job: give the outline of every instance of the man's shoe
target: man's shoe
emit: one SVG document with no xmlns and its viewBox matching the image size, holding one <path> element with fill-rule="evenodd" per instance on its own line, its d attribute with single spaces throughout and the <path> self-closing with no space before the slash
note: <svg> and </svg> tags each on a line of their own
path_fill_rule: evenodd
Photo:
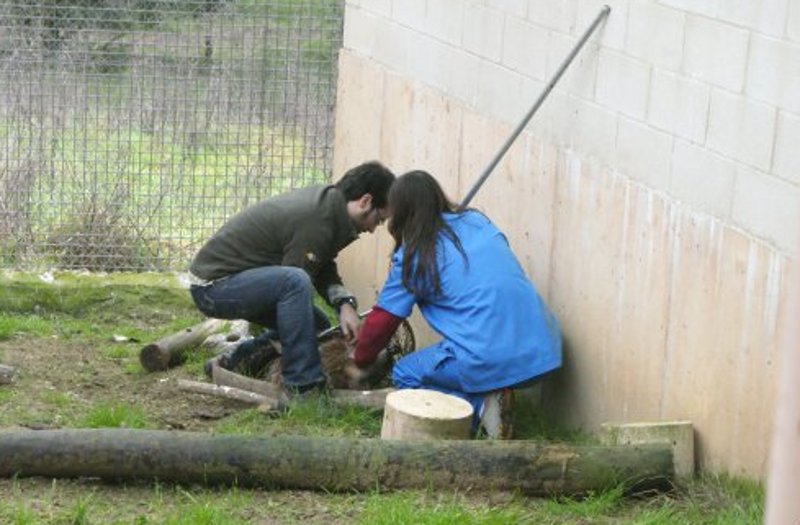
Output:
<svg viewBox="0 0 800 525">
<path fill-rule="evenodd" d="M 250 338 L 240 343 L 233 348 L 222 353 L 206 361 L 203 368 L 207 376 L 211 377 L 215 365 L 230 371 L 237 371 L 246 375 L 255 376 L 265 369 L 268 363 L 280 355 L 267 337 Z"/>
<path fill-rule="evenodd" d="M 480 427 L 485 433 L 488 439 L 511 439 L 513 431 L 512 418 L 513 399 L 514 393 L 512 389 L 505 388 L 490 392 L 484 396 L 483 404 L 480 410 Z"/>
<path fill-rule="evenodd" d="M 315 399 L 325 398 L 330 394 L 330 389 L 327 380 L 323 380 L 306 385 L 298 386 L 288 386 L 284 385 L 279 402 L 279 410 L 286 410 L 292 405 L 297 403 Z"/>
<path fill-rule="evenodd" d="M 233 348 L 215 356 L 207 360 L 204 364 L 204 372 L 208 378 L 213 378 L 213 369 L 215 365 L 227 370 L 231 370 L 230 363 L 231 356 L 235 350 L 235 348 Z"/>
</svg>

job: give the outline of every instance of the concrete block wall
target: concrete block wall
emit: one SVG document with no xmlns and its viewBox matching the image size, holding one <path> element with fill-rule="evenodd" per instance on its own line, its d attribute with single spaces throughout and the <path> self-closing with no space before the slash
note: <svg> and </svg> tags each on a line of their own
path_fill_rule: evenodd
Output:
<svg viewBox="0 0 800 525">
<path fill-rule="evenodd" d="M 436 175 L 455 199 L 463 196 L 547 83 L 581 33 L 606 3 L 613 9 L 473 202 L 505 229 L 524 267 L 561 318 L 569 355 L 551 405 L 569 421 L 594 431 L 605 421 L 688 419 L 695 425 L 700 468 L 764 476 L 771 427 L 775 371 L 781 359 L 776 340 L 787 324 L 785 284 L 790 261 L 800 252 L 800 24 L 800 4 L 789 0 L 742 1 L 734 0 L 348 0 L 346 11 L 344 48 L 341 54 L 335 159 L 337 174 L 361 159 L 380 158 L 398 172 L 420 167 Z M 345 257 L 344 272 L 364 304 L 372 300 L 385 274 L 391 242 L 380 236 L 357 244 Z"/>
</svg>

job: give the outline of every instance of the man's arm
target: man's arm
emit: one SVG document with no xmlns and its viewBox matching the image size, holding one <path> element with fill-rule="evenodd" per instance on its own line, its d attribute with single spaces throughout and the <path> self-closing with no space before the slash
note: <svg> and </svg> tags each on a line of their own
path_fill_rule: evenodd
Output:
<svg viewBox="0 0 800 525">
<path fill-rule="evenodd" d="M 379 352 L 387 346 L 391 338 L 404 319 L 398 317 L 375 305 L 365 319 L 358 336 L 358 342 L 353 356 L 353 360 L 356 365 L 363 368 L 374 362 Z"/>
</svg>

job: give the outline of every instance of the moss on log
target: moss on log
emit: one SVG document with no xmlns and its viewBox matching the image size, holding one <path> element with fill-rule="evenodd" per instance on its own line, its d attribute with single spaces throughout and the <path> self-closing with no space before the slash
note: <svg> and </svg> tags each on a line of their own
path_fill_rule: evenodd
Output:
<svg viewBox="0 0 800 525">
<path fill-rule="evenodd" d="M 423 442 L 289 436 L 263 437 L 123 429 L 81 430 L 13 430 L 0 432 L 0 476 L 91 477 L 110 479 L 146 479 L 179 482 L 336 491 L 413 488 L 472 490 L 511 490 L 530 495 L 578 494 L 616 486 L 621 483 L 640 488 L 664 483 L 673 477 L 672 452 L 668 445 L 634 446 L 583 446 L 548 445 L 522 441 L 457 441 Z"/>
</svg>

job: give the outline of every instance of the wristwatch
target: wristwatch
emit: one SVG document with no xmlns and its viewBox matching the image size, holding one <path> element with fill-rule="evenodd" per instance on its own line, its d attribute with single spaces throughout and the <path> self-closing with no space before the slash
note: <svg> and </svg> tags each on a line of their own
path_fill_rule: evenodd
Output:
<svg viewBox="0 0 800 525">
<path fill-rule="evenodd" d="M 345 296 L 335 300 L 334 307 L 337 313 L 339 313 L 341 308 L 343 304 L 350 304 L 357 312 L 357 307 L 358 309 L 356 298 L 352 296 Z"/>
</svg>

